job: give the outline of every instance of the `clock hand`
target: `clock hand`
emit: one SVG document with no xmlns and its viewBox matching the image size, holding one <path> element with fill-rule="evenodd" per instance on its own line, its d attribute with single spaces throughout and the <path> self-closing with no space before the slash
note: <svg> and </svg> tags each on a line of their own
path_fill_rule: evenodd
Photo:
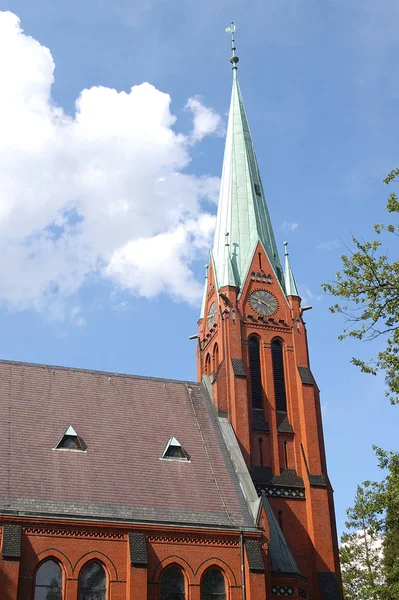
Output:
<svg viewBox="0 0 399 600">
<path fill-rule="evenodd" d="M 272 308 L 270 304 L 265 302 L 262 300 L 258 299 L 258 302 L 264 305 L 269 308 Z"/>
</svg>

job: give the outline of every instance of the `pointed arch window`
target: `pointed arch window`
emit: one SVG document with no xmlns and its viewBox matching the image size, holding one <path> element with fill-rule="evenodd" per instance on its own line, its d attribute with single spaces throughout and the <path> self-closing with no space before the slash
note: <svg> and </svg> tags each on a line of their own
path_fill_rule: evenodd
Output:
<svg viewBox="0 0 399 600">
<path fill-rule="evenodd" d="M 216 342 L 213 349 L 213 357 L 212 364 L 213 362 L 212 370 L 213 368 L 213 373 L 216 373 L 219 365 L 219 350 L 218 345 Z"/>
<path fill-rule="evenodd" d="M 251 387 L 252 407 L 255 409 L 263 409 L 262 392 L 261 370 L 260 357 L 260 349 L 259 338 L 256 336 L 251 336 L 248 343 L 249 347 L 250 376 L 251 382 Z"/>
<path fill-rule="evenodd" d="M 206 375 L 210 375 L 211 373 L 211 357 L 209 353 L 206 355 L 205 362 L 204 371 Z"/>
<path fill-rule="evenodd" d="M 285 385 L 284 363 L 283 352 L 283 345 L 279 339 L 273 340 L 271 345 L 273 369 L 274 383 L 276 410 L 279 411 L 287 412 L 286 390 Z"/>
<path fill-rule="evenodd" d="M 205 572 L 201 580 L 201 600 L 226 600 L 226 591 L 225 580 L 223 575 L 220 570 L 215 568 L 211 568 Z"/>
<path fill-rule="evenodd" d="M 92 561 L 83 567 L 79 575 L 79 600 L 106 600 L 106 589 L 107 585 L 106 578 L 106 574 L 103 566 L 98 561 Z"/>
<path fill-rule="evenodd" d="M 184 575 L 181 569 L 175 565 L 171 565 L 164 570 L 161 576 L 160 585 L 160 600 L 184 600 L 186 599 Z"/>
<path fill-rule="evenodd" d="M 54 559 L 48 559 L 40 565 L 36 572 L 34 592 L 34 600 L 62 600 L 62 589 L 63 585 L 62 578 L 62 571 L 60 566 Z"/>
</svg>

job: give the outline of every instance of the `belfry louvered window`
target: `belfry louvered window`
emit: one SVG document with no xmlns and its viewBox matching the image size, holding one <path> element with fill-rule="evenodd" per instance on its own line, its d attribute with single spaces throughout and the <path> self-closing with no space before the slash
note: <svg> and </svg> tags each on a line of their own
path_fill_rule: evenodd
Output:
<svg viewBox="0 0 399 600">
<path fill-rule="evenodd" d="M 250 371 L 251 385 L 252 407 L 255 409 L 263 409 L 262 392 L 261 370 L 260 357 L 260 351 L 259 340 L 255 335 L 249 338 L 248 346 L 249 344 L 249 353 Z"/>
<path fill-rule="evenodd" d="M 274 340 L 271 345 L 273 369 L 276 410 L 286 412 L 287 410 L 284 369 L 283 348 L 282 343 L 278 340 Z"/>
</svg>

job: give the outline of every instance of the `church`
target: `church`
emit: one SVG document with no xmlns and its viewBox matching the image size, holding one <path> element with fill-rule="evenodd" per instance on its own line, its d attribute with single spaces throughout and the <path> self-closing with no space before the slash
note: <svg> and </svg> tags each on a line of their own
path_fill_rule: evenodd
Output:
<svg viewBox="0 0 399 600">
<path fill-rule="evenodd" d="M 280 260 L 238 80 L 234 29 L 231 25 L 233 81 L 214 242 L 207 271 L 197 334 L 192 336 L 197 348 L 197 382 L 174 380 L 0 360 L 0 511 L 0 600 L 271 600 L 275 597 L 314 600 L 343 600 L 332 489 L 327 473 L 318 387 L 310 369 L 304 312 L 311 307 L 302 306 L 285 243 L 284 269 Z"/>
</svg>

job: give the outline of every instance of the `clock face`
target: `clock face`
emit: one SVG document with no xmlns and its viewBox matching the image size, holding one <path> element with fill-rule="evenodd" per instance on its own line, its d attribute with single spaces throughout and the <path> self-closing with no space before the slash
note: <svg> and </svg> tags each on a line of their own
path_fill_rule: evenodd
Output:
<svg viewBox="0 0 399 600">
<path fill-rule="evenodd" d="M 208 329 L 212 328 L 216 321 L 216 302 L 213 302 L 210 306 L 208 313 L 207 319 L 207 323 Z"/>
<path fill-rule="evenodd" d="M 250 304 L 254 311 L 261 315 L 265 316 L 269 316 L 273 314 L 277 311 L 278 306 L 277 301 L 274 296 L 270 293 L 266 291 L 262 290 L 255 290 L 250 297 Z"/>
</svg>

